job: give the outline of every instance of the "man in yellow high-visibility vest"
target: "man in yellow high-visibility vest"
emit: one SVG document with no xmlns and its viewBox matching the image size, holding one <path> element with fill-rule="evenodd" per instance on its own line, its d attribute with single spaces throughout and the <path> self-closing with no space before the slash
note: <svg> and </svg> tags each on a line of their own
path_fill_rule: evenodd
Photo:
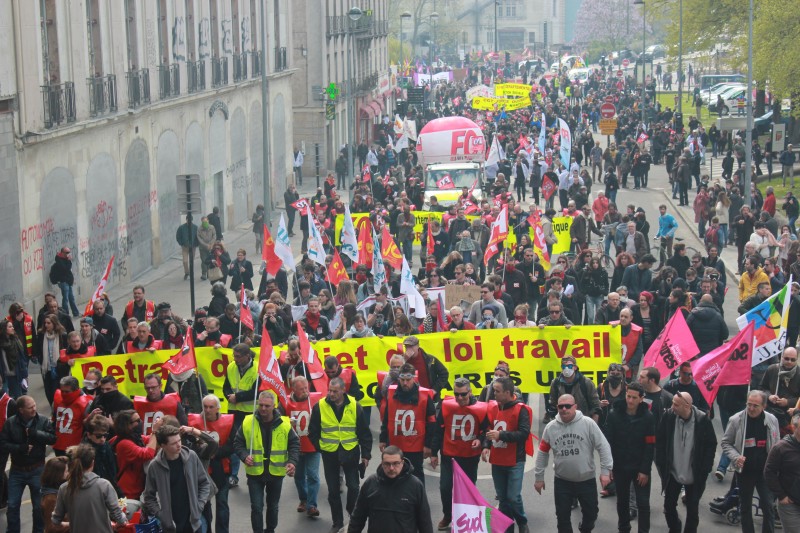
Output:
<svg viewBox="0 0 800 533">
<path fill-rule="evenodd" d="M 271 391 L 262 391 L 258 397 L 258 413 L 246 416 L 242 424 L 238 429 L 234 441 L 234 451 L 245 465 L 251 508 L 251 525 L 253 531 L 275 533 L 278 523 L 279 503 L 283 480 L 286 475 L 293 477 L 299 457 L 300 443 L 288 417 L 282 417 L 275 407 L 275 394 Z M 267 509 L 267 526 L 264 530 L 264 512 L 265 492 Z"/>
<path fill-rule="evenodd" d="M 327 397 L 313 407 L 309 424 L 309 438 L 313 444 L 321 453 L 333 524 L 330 533 L 336 533 L 344 527 L 344 519 L 340 491 L 339 471 L 343 469 L 347 490 L 346 510 L 349 514 L 353 512 L 359 493 L 359 469 L 365 470 L 371 457 L 372 437 L 368 421 L 357 401 L 345 393 L 345 381 L 340 377 L 335 377 L 329 381 Z"/>
</svg>

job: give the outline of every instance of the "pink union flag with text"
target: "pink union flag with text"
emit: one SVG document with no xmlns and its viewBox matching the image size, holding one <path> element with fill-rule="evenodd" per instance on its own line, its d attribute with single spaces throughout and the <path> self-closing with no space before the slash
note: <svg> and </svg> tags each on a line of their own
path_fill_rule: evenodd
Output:
<svg viewBox="0 0 800 533">
<path fill-rule="evenodd" d="M 459 533 L 503 533 L 514 524 L 513 520 L 488 504 L 475 485 L 464 472 L 457 462 L 453 460 L 453 484 L 452 531 Z"/>
<path fill-rule="evenodd" d="M 682 313 L 676 312 L 653 343 L 643 358 L 642 368 L 654 366 L 665 376 L 675 370 L 680 364 L 693 358 L 700 352 Z"/>
</svg>

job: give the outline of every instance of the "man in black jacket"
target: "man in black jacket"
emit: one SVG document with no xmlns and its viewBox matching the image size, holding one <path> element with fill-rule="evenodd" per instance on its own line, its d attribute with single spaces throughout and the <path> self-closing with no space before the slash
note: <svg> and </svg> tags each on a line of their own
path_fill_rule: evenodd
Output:
<svg viewBox="0 0 800 533">
<path fill-rule="evenodd" d="M 118 345 L 121 335 L 120 327 L 117 319 L 106 313 L 106 305 L 104 300 L 96 300 L 93 305 L 94 310 L 93 319 L 93 328 L 105 338 L 108 349 L 108 355 Z M 98 355 L 106 355 L 99 352 Z"/>
<path fill-rule="evenodd" d="M 16 399 L 18 413 L 6 421 L 0 433 L 0 453 L 9 453 L 11 458 L 11 467 L 9 471 L 7 521 L 7 533 L 17 533 L 21 532 L 20 511 L 22 497 L 25 487 L 29 488 L 32 507 L 33 531 L 43 531 L 44 524 L 41 509 L 41 477 L 44 467 L 47 445 L 53 445 L 56 441 L 55 429 L 48 418 L 38 415 L 35 401 L 31 396 L 23 395 Z"/>
<path fill-rule="evenodd" d="M 349 523 L 348 533 L 360 533 L 369 520 L 371 531 L 380 529 L 383 533 L 433 533 L 433 527 L 430 508 L 424 486 L 413 473 L 413 468 L 400 449 L 395 446 L 387 446 L 381 453 L 381 467 L 364 482 Z"/>
<path fill-rule="evenodd" d="M 713 467 L 717 440 L 710 418 L 692 405 L 692 396 L 685 392 L 679 392 L 673 397 L 671 410 L 665 413 L 659 424 L 656 437 L 656 465 L 660 475 L 665 496 L 664 509 L 667 524 L 670 532 L 680 532 L 682 526 L 677 510 L 677 502 L 683 486 L 686 493 L 686 526 L 683 533 L 696 533 L 699 520 L 699 503 L 705 489 L 707 478 Z"/>
<path fill-rule="evenodd" d="M 650 518 L 650 509 L 651 469 L 654 457 L 655 437 L 655 420 L 644 400 L 644 389 L 641 384 L 634 382 L 627 386 L 624 402 L 618 399 L 608 416 L 604 432 L 609 443 L 614 461 L 613 476 L 619 495 L 617 499 L 618 525 L 619 532 L 631 532 L 630 500 L 627 496 L 632 483 L 634 488 L 639 516 L 639 532 L 649 532 Z"/>
<path fill-rule="evenodd" d="M 73 317 L 77 317 L 81 315 L 76 304 L 73 290 L 74 280 L 74 275 L 72 271 L 72 253 L 69 247 L 63 247 L 57 254 L 49 273 L 50 282 L 58 285 L 62 294 L 62 307 L 66 312 L 71 309 Z"/>
</svg>

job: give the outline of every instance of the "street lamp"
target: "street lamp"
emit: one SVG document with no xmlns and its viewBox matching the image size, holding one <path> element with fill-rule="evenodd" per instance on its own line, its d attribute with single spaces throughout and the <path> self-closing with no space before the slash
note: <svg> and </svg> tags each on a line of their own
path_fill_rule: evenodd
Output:
<svg viewBox="0 0 800 533">
<path fill-rule="evenodd" d="M 409 19 L 413 16 L 410 12 L 406 11 L 401 14 L 400 19 L 400 38 L 401 44 L 400 59 L 401 67 L 404 63 L 404 40 L 403 25 L 404 19 Z"/>
<path fill-rule="evenodd" d="M 497 54 L 498 50 L 498 45 L 497 22 L 497 16 L 498 8 L 500 5 L 500 1 L 495 1 L 494 12 L 494 33 L 493 31 L 494 37 L 494 53 Z"/>
<path fill-rule="evenodd" d="M 645 40 L 646 30 L 646 18 L 645 20 L 646 6 L 644 0 L 634 0 L 633 5 L 642 5 L 643 28 L 642 41 L 641 69 L 642 75 L 642 86 L 641 109 L 641 120 L 644 129 L 645 119 L 645 58 L 646 44 Z"/>
<path fill-rule="evenodd" d="M 679 48 L 678 71 L 678 107 L 677 112 L 682 114 L 682 81 L 681 83 L 682 75 L 682 43 L 683 27 L 682 22 L 683 4 L 683 0 L 679 0 Z"/>
<path fill-rule="evenodd" d="M 355 120 L 354 98 L 353 100 L 354 87 L 351 63 L 352 63 L 351 51 L 353 43 L 353 27 L 356 25 L 351 23 L 348 27 L 349 44 L 347 48 L 347 73 L 348 77 L 347 92 L 348 109 L 347 113 L 348 125 L 348 152 L 347 156 L 348 162 L 348 172 L 351 179 L 354 175 L 354 162 Z M 350 8 L 347 14 L 349 18 L 353 23 L 357 23 L 363 15 L 363 11 L 359 7 L 355 6 Z"/>
<path fill-rule="evenodd" d="M 433 75 L 433 65 L 435 42 L 435 25 L 438 20 L 439 16 L 438 12 L 434 12 L 429 15 L 430 23 L 429 28 L 433 36 L 432 46 L 429 38 L 429 64 L 430 74 Z"/>
<path fill-rule="evenodd" d="M 747 89 L 746 102 L 747 100 L 746 131 L 745 163 L 746 165 L 744 175 L 744 197 L 745 205 L 751 205 L 751 196 L 752 160 L 753 117 L 753 29 L 754 1 L 750 0 L 749 5 L 748 34 L 748 66 Z"/>
</svg>

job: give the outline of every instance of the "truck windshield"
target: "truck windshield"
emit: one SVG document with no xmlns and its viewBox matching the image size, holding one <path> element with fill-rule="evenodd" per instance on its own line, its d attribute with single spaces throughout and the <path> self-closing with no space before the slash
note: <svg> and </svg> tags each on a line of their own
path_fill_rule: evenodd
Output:
<svg viewBox="0 0 800 533">
<path fill-rule="evenodd" d="M 442 188 L 438 184 L 445 176 L 449 175 L 456 189 L 464 187 L 470 188 L 475 182 L 479 175 L 479 169 L 475 168 L 457 169 L 439 169 L 433 170 L 429 168 L 427 172 L 427 177 L 426 188 L 429 190 Z M 480 189 L 480 181 L 476 187 L 476 189 Z"/>
</svg>

